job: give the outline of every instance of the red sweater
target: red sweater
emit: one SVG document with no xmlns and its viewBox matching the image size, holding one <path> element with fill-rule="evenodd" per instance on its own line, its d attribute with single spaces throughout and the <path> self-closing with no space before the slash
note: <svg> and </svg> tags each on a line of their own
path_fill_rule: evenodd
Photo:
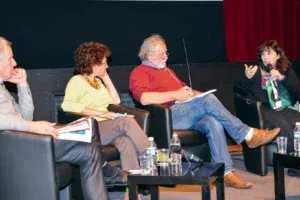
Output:
<svg viewBox="0 0 300 200">
<path fill-rule="evenodd" d="M 144 92 L 160 92 L 173 91 L 177 90 L 186 85 L 185 83 L 181 81 L 171 69 L 167 67 L 165 70 L 162 70 L 147 66 L 148 65 L 139 65 L 139 66 L 135 68 L 132 72 L 130 76 L 129 85 L 129 87 L 134 99 L 140 101 L 141 97 Z M 166 102 L 162 105 L 170 106 L 174 104 L 174 100 L 170 102 Z"/>
</svg>

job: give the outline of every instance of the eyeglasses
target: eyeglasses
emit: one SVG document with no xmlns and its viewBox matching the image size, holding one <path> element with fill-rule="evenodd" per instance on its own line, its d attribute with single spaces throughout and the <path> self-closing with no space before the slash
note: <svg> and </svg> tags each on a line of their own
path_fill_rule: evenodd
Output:
<svg viewBox="0 0 300 200">
<path fill-rule="evenodd" d="M 160 53 L 154 52 L 153 53 L 160 57 L 162 57 L 166 55 L 167 56 L 169 56 L 171 54 L 167 51 L 165 52 Z"/>
</svg>

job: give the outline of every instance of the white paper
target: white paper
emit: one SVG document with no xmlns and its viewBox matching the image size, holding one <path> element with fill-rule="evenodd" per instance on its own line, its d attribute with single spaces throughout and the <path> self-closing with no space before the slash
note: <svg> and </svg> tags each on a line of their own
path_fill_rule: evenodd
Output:
<svg viewBox="0 0 300 200">
<path fill-rule="evenodd" d="M 129 117 L 134 117 L 134 115 L 129 115 L 126 113 L 121 114 L 123 113 L 117 113 L 112 117 L 115 119 L 122 117 L 128 116 Z"/>
<path fill-rule="evenodd" d="M 188 102 L 197 98 L 200 98 L 214 92 L 218 90 L 215 89 L 213 89 L 202 93 L 187 100 L 182 102 L 181 101 L 177 101 L 174 103 L 183 103 Z"/>
<path fill-rule="evenodd" d="M 70 125 L 69 128 L 68 126 L 58 129 L 59 134 L 58 139 L 67 140 L 80 141 L 84 142 L 91 143 L 92 135 L 92 127 L 91 118 L 89 118 L 87 119 L 88 123 L 86 123 L 86 120 L 77 124 L 76 122 L 72 127 L 72 123 L 68 124 Z M 75 131 L 65 131 L 67 130 L 77 130 Z"/>
</svg>

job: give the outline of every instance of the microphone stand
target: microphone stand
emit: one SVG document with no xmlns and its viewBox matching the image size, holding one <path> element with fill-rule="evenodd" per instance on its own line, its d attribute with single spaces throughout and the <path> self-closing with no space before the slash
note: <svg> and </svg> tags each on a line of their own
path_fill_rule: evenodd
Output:
<svg viewBox="0 0 300 200">
<path fill-rule="evenodd" d="M 183 42 L 183 44 L 185 55 L 186 62 L 188 71 L 189 83 L 190 83 L 191 93 L 192 91 L 192 87 L 193 89 L 192 84 L 191 77 L 189 64 L 187 54 L 186 46 L 184 38 L 182 38 Z"/>
</svg>

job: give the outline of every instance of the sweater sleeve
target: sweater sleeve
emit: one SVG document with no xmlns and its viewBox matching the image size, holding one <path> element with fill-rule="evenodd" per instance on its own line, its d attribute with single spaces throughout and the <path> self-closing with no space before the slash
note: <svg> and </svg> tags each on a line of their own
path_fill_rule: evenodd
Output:
<svg viewBox="0 0 300 200">
<path fill-rule="evenodd" d="M 282 82 L 283 85 L 295 99 L 297 101 L 299 101 L 300 99 L 300 83 L 299 79 L 296 74 L 293 68 L 291 66 L 286 72 L 284 75 L 285 75 L 285 78 Z"/>
<path fill-rule="evenodd" d="M 242 77 L 239 81 L 237 81 L 235 89 L 235 92 L 246 95 L 246 94 L 251 93 L 255 80 L 259 74 L 259 68 L 257 71 L 251 79 L 248 79 L 244 73 Z"/>
<path fill-rule="evenodd" d="M 150 77 L 142 68 L 138 67 L 135 69 L 134 69 L 130 76 L 129 84 L 129 88 L 132 94 L 133 98 L 137 100 L 138 101 L 140 101 L 141 97 L 144 92 L 151 92 L 151 88 Z"/>
<path fill-rule="evenodd" d="M 63 102 L 61 106 L 64 111 L 67 112 L 76 112 L 81 113 L 82 111 L 86 106 L 83 104 L 79 103 L 79 99 L 81 98 L 81 93 L 83 90 L 82 81 L 80 77 L 74 76 L 68 83 L 65 92 L 65 94 Z"/>
<path fill-rule="evenodd" d="M 30 121 L 24 119 L 20 116 L 13 115 L 9 115 L 0 113 L 0 130 L 10 130 L 25 131 L 27 130 L 29 125 Z"/>
<path fill-rule="evenodd" d="M 33 120 L 33 117 L 34 107 L 31 92 L 29 86 L 19 86 L 18 84 L 18 96 L 19 102 L 18 106 L 22 115 L 22 117 L 26 120 Z"/>
</svg>

